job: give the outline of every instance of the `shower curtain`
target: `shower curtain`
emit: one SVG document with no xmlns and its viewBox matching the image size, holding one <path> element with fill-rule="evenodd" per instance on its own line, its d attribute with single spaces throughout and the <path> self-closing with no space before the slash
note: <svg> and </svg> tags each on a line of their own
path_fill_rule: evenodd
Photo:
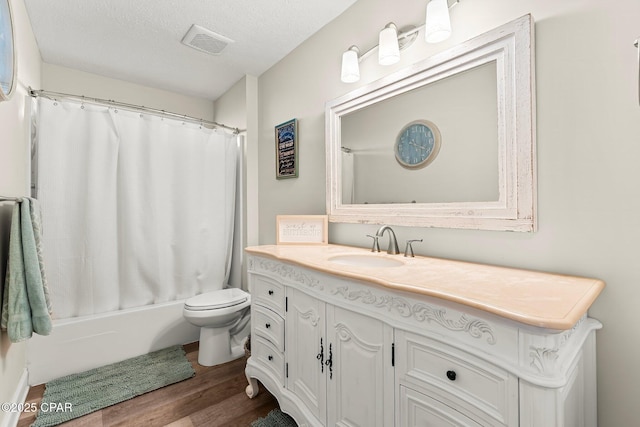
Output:
<svg viewBox="0 0 640 427">
<path fill-rule="evenodd" d="M 67 101 L 55 101 L 40 97 L 36 99 L 37 193 L 43 215 L 43 245 L 55 318 L 65 318 L 106 312 L 185 298 L 220 287 L 228 279 L 233 235 L 238 147 L 236 136 L 175 120 L 97 105 Z"/>
</svg>

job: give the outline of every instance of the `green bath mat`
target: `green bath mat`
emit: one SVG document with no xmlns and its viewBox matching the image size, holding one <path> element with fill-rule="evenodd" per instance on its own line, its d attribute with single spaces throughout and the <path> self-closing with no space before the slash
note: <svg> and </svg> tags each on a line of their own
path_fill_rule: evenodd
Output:
<svg viewBox="0 0 640 427">
<path fill-rule="evenodd" d="M 278 409 L 274 409 L 264 418 L 260 418 L 253 422 L 252 421 L 251 427 L 297 427 L 297 425 L 293 419 L 288 415 L 284 413 Z"/>
<path fill-rule="evenodd" d="M 39 413 L 32 427 L 53 426 L 127 400 L 150 391 L 193 377 L 195 372 L 186 357 L 182 346 L 174 346 L 165 349 L 80 373 L 66 376 L 47 383 Z"/>
</svg>

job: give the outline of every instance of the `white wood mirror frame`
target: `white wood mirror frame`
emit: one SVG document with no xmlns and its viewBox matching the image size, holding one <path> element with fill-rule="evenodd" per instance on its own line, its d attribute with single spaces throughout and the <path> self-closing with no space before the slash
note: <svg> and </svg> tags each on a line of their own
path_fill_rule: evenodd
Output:
<svg viewBox="0 0 640 427">
<path fill-rule="evenodd" d="M 331 222 L 350 223 L 385 224 L 409 226 L 517 231 L 531 232 L 536 230 L 536 167 L 535 144 L 535 93 L 533 20 L 529 14 L 518 19 L 349 93 L 327 103 L 325 112 L 327 171 L 327 213 Z M 496 62 L 498 126 L 498 200 L 482 202 L 365 204 L 344 204 L 342 196 L 341 163 L 341 119 L 347 114 L 492 61 Z"/>
</svg>

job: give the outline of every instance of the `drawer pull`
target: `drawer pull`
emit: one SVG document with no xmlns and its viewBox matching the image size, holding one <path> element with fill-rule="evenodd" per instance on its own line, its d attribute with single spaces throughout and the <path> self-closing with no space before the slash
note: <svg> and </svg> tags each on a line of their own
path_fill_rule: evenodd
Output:
<svg viewBox="0 0 640 427">
<path fill-rule="evenodd" d="M 457 375 L 455 371 L 450 370 L 446 372 L 446 375 L 449 380 L 454 381 L 456 380 Z"/>
<path fill-rule="evenodd" d="M 273 295 L 274 293 L 274 291 L 273 290 L 269 290 L 268 293 L 269 295 Z"/>
<path fill-rule="evenodd" d="M 269 361 L 272 361 L 273 360 L 273 356 L 271 355 L 269 355 L 268 358 Z"/>
<path fill-rule="evenodd" d="M 270 323 L 266 323 L 265 326 L 268 330 L 271 326 Z"/>
</svg>

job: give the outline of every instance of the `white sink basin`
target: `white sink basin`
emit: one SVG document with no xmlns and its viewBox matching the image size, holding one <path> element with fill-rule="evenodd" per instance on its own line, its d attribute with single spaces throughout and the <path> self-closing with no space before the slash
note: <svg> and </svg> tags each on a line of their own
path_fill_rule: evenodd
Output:
<svg viewBox="0 0 640 427">
<path fill-rule="evenodd" d="M 404 265 L 404 262 L 398 259 L 390 258 L 377 255 L 348 254 L 334 256 L 327 259 L 331 262 L 343 265 L 378 268 L 395 267 Z"/>
</svg>

